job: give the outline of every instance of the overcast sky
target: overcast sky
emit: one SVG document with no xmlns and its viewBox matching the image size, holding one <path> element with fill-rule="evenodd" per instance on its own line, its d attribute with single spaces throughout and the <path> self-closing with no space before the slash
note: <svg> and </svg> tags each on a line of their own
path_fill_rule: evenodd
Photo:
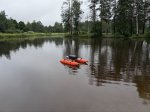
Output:
<svg viewBox="0 0 150 112">
<path fill-rule="evenodd" d="M 0 0 L 0 10 L 5 10 L 6 15 L 8 15 L 8 17 L 13 17 L 11 18 L 18 20 L 16 21 L 21 21 L 28 22 L 26 21 L 32 22 L 33 20 L 40 21 L 45 25 L 47 26 L 49 25 L 53 25 L 56 21 L 61 22 L 61 7 L 64 0 Z M 83 10 L 86 10 L 86 7 L 83 7 Z M 87 2 L 84 2 L 84 6 L 86 3 Z M 87 1 L 89 0 L 85 0 L 83 1 Z"/>
</svg>

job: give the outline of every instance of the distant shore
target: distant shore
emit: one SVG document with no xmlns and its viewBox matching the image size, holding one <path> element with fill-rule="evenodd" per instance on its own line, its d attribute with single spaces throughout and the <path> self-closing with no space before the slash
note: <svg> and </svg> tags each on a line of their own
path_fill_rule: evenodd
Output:
<svg viewBox="0 0 150 112">
<path fill-rule="evenodd" d="M 24 32 L 26 33 L 0 33 L 0 38 L 3 38 L 8 37 L 6 38 L 11 37 L 23 37 L 21 38 L 26 37 L 39 36 L 50 36 L 52 34 L 50 33 L 28 33 Z"/>
<path fill-rule="evenodd" d="M 60 37 L 64 38 L 62 37 L 68 38 L 72 37 L 73 38 L 90 38 L 91 36 L 92 35 L 87 33 L 87 34 L 71 35 L 68 33 L 45 33 L 29 32 L 26 32 L 22 33 L 0 33 L 0 40 L 11 40 L 19 38 L 24 39 L 29 38 L 27 39 L 31 38 L 30 39 L 36 38 L 40 38 L 55 37 Z M 104 38 L 105 38 L 122 39 L 120 38 L 125 39 L 126 38 L 131 39 L 144 39 L 145 37 L 145 35 L 133 35 L 130 37 L 124 37 L 123 35 L 115 34 L 116 35 L 109 33 L 103 33 L 101 37 Z M 149 37 L 149 33 L 148 36 L 146 37 Z"/>
</svg>

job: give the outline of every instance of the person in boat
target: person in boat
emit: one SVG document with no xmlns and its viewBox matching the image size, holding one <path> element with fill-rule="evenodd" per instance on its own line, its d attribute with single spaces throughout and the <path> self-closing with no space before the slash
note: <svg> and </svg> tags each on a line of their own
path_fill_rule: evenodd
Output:
<svg viewBox="0 0 150 112">
<path fill-rule="evenodd" d="M 89 61 L 78 57 L 75 55 L 70 55 L 65 57 L 67 58 L 65 59 L 73 61 L 80 63 L 87 63 Z"/>
<path fill-rule="evenodd" d="M 77 60 L 79 58 L 75 55 L 70 55 L 65 57 L 68 59 L 73 60 Z"/>
</svg>

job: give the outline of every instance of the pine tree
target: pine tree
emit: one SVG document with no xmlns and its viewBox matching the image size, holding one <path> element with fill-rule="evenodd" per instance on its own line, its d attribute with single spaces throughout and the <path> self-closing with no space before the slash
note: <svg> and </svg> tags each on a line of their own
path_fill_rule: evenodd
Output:
<svg viewBox="0 0 150 112">
<path fill-rule="evenodd" d="M 113 20 L 112 18 L 113 30 L 114 35 L 116 32 L 116 21 L 117 7 L 117 0 L 112 0 L 112 12 Z"/>
<path fill-rule="evenodd" d="M 90 0 L 90 6 L 89 7 L 91 11 L 91 15 L 92 27 L 92 31 L 90 32 L 95 33 L 96 33 L 96 28 L 97 14 L 97 10 L 96 6 L 97 6 L 99 0 Z"/>
<path fill-rule="evenodd" d="M 81 17 L 81 15 L 83 12 L 81 9 L 81 5 L 82 3 L 78 0 L 73 0 L 72 9 L 73 21 L 73 25 L 74 29 L 73 27 L 74 31 L 74 34 L 78 35 L 79 33 L 79 25 Z"/>
<path fill-rule="evenodd" d="M 72 36 L 72 0 L 67 0 L 63 2 L 62 10 L 61 17 L 62 17 L 62 21 L 64 24 L 65 30 L 68 31 Z"/>
<path fill-rule="evenodd" d="M 81 9 L 81 2 L 78 0 L 65 0 L 67 1 L 63 2 L 62 12 L 61 17 L 62 15 L 62 20 L 65 26 L 65 29 L 70 32 L 71 36 L 73 34 L 73 30 L 74 28 L 74 33 L 77 34 L 79 33 L 79 24 L 81 16 L 82 12 L 83 13 Z"/>
<path fill-rule="evenodd" d="M 112 0 L 101 0 L 99 1 L 100 3 L 99 9 L 100 13 L 101 25 L 101 31 L 103 28 L 103 24 L 104 22 L 108 24 L 110 23 L 112 15 Z"/>
<path fill-rule="evenodd" d="M 142 31 L 143 35 L 145 32 L 146 22 L 150 19 L 148 18 L 148 14 L 150 11 L 150 1 L 146 0 L 144 0 L 144 9 L 143 7 L 144 11 L 144 15 L 143 20 L 144 18 L 143 25 L 143 33 Z M 149 22 L 150 22 L 150 21 L 149 20 Z M 149 25 L 150 25 L 150 24 L 149 23 Z"/>
<path fill-rule="evenodd" d="M 5 32 L 6 28 L 7 19 L 6 16 L 5 11 L 1 11 L 0 14 L 0 32 Z"/>
<path fill-rule="evenodd" d="M 132 24 L 133 20 L 132 22 L 133 16 L 133 6 L 134 8 L 133 3 L 135 1 L 131 0 L 119 0 L 118 3 L 118 5 L 116 11 L 116 16 L 115 21 L 116 19 L 115 25 L 116 27 L 116 31 L 122 35 L 127 36 L 131 36 L 132 34 L 132 29 L 133 25 Z"/>
</svg>

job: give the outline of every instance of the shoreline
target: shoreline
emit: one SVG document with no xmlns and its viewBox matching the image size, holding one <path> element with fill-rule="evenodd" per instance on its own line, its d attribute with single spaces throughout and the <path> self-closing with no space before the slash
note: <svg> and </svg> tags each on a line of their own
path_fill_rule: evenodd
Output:
<svg viewBox="0 0 150 112">
<path fill-rule="evenodd" d="M 27 37 L 40 36 L 51 36 L 51 33 L 0 33 L 0 38 L 8 38 L 15 37 L 22 38 Z"/>
<path fill-rule="evenodd" d="M 27 38 L 27 40 L 31 39 L 44 38 L 53 38 L 60 37 L 64 37 L 64 33 L 0 33 L 0 41 L 4 41 L 19 40 L 26 40 Z"/>
<path fill-rule="evenodd" d="M 91 38 L 90 35 L 91 34 L 86 34 L 72 35 L 72 36 L 67 33 L 34 33 L 36 32 L 32 33 L 25 32 L 23 33 L 0 33 L 0 41 L 4 40 L 8 40 L 21 39 L 28 39 L 43 38 L 55 38 L 53 37 L 57 38 L 55 37 L 66 38 L 71 38 L 69 37 L 74 38 L 83 38 L 81 39 L 86 38 Z M 103 38 L 117 39 L 133 39 L 137 40 L 142 39 L 147 39 L 143 37 L 145 36 L 143 35 L 134 35 L 130 37 L 126 37 L 122 38 L 122 36 L 120 35 L 108 34 L 102 33 L 104 34 L 100 37 Z"/>
</svg>

